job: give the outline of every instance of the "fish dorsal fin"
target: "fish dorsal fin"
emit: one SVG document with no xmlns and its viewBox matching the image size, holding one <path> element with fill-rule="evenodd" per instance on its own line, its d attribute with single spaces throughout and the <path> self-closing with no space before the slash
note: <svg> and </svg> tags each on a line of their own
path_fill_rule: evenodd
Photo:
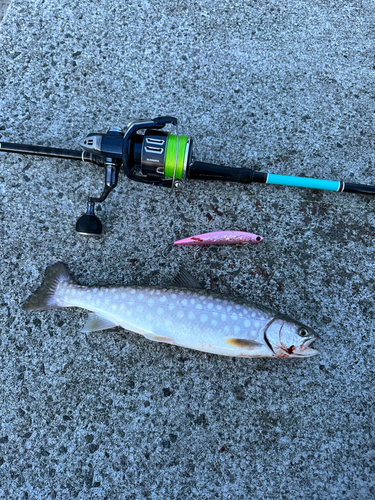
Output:
<svg viewBox="0 0 375 500">
<path fill-rule="evenodd" d="M 88 318 L 84 326 L 81 331 L 82 332 L 87 333 L 104 330 L 112 328 L 120 325 L 118 325 L 105 318 L 100 316 L 95 313 L 89 313 Z"/>
<path fill-rule="evenodd" d="M 194 288 L 201 289 L 203 288 L 201 284 L 187 271 L 183 268 L 180 268 L 179 272 L 175 278 L 173 280 L 171 284 L 172 287 L 185 288 Z"/>
</svg>

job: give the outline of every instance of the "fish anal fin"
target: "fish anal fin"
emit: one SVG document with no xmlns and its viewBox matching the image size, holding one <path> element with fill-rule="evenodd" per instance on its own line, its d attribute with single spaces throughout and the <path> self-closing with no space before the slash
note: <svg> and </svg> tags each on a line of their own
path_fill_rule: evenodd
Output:
<svg viewBox="0 0 375 500">
<path fill-rule="evenodd" d="M 201 284 L 187 271 L 183 268 L 182 267 L 179 271 L 179 272 L 175 278 L 173 280 L 171 284 L 172 287 L 185 288 L 194 288 L 201 289 L 203 288 Z"/>
<path fill-rule="evenodd" d="M 95 313 L 89 313 L 88 318 L 84 326 L 81 331 L 87 333 L 104 330 L 119 326 L 115 323 Z"/>
<path fill-rule="evenodd" d="M 253 340 L 240 338 L 228 338 L 226 341 L 227 343 L 236 347 L 245 349 L 249 350 L 253 350 L 263 346 L 263 344 Z"/>
<path fill-rule="evenodd" d="M 148 339 L 157 342 L 161 342 L 170 344 L 174 344 L 174 340 L 172 338 L 160 335 L 158 335 L 150 333 L 146 333 L 142 335 Z"/>
</svg>

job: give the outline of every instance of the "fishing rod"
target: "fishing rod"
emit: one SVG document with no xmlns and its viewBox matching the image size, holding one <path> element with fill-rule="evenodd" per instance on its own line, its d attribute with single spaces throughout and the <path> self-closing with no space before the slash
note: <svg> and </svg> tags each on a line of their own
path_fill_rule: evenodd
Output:
<svg viewBox="0 0 375 500">
<path fill-rule="evenodd" d="M 117 185 L 119 172 L 122 167 L 126 176 L 133 181 L 172 188 L 180 188 L 187 179 L 214 180 L 236 182 L 247 184 L 252 182 L 326 190 L 362 194 L 375 194 L 375 186 L 320 179 L 281 175 L 257 171 L 246 168 L 235 168 L 198 161 L 193 157 L 193 139 L 178 133 L 178 120 L 170 116 L 164 116 L 151 119 L 130 121 L 125 131 L 119 127 L 112 127 L 105 133 L 91 133 L 80 142 L 81 150 L 74 150 L 1 142 L 0 152 L 6 152 L 50 157 L 88 162 L 105 168 L 105 185 L 100 197 L 88 197 L 86 213 L 77 220 L 76 232 L 86 235 L 101 235 L 102 225 L 94 210 L 95 204 L 103 202 Z M 172 125 L 177 130 L 175 134 L 162 130 L 167 125 Z"/>
</svg>

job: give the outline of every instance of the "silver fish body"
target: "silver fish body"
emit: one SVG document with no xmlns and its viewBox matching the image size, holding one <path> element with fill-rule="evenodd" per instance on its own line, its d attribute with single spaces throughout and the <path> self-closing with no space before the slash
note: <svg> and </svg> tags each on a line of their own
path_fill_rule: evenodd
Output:
<svg viewBox="0 0 375 500">
<path fill-rule="evenodd" d="M 141 334 L 148 339 L 224 356 L 255 357 L 306 357 L 314 355 L 318 352 L 308 346 L 318 337 L 311 329 L 300 323 L 263 307 L 255 305 L 245 300 L 229 298 L 224 296 L 211 294 L 200 288 L 199 284 L 186 272 L 176 280 L 179 285 L 168 288 L 143 286 L 97 287 L 88 287 L 77 285 L 72 281 L 64 264 L 58 263 L 46 270 L 46 278 L 40 289 L 29 299 L 23 308 L 30 310 L 60 307 L 79 307 L 92 311 L 82 331 L 91 332 L 120 326 L 127 330 Z"/>
</svg>

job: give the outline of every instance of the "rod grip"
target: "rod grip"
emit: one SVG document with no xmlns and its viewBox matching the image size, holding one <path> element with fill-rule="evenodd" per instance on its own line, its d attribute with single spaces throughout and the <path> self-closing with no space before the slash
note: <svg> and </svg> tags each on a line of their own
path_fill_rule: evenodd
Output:
<svg viewBox="0 0 375 500">
<path fill-rule="evenodd" d="M 240 168 L 235 168 L 196 161 L 190 166 L 188 173 L 188 177 L 192 179 L 207 180 L 214 180 L 245 183 L 250 183 L 255 180 L 254 177 L 254 172 L 252 169 Z"/>
<path fill-rule="evenodd" d="M 77 160 L 81 160 L 82 155 L 82 151 L 48 147 L 20 144 L 1 142 L 0 145 L 0 152 L 6 152 L 22 154 L 43 156 L 50 157 L 65 159 Z"/>
</svg>

